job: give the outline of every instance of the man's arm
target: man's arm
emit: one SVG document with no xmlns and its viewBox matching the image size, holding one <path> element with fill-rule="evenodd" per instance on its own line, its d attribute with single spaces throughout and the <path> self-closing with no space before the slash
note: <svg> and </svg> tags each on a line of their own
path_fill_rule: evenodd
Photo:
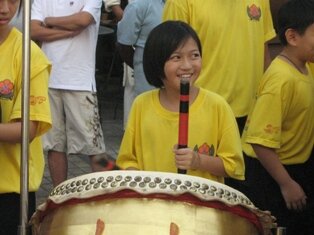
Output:
<svg viewBox="0 0 314 235">
<path fill-rule="evenodd" d="M 58 40 L 72 37 L 77 35 L 81 32 L 79 30 L 75 31 L 66 30 L 58 28 L 49 28 L 44 25 L 42 21 L 36 20 L 31 20 L 31 38 L 36 41 L 41 42 L 49 42 Z"/>
<path fill-rule="evenodd" d="M 117 43 L 117 48 L 122 59 L 126 64 L 132 68 L 133 68 L 133 63 L 134 51 L 135 51 L 133 47 L 129 45 L 125 45 L 120 43 Z"/>
<path fill-rule="evenodd" d="M 88 27 L 91 24 L 95 22 L 94 18 L 93 17 L 90 13 L 84 11 L 80 11 L 80 12 L 67 16 L 57 17 L 47 17 L 44 22 L 47 27 L 57 28 L 67 30 L 74 31 L 79 30 L 81 31 Z"/>
<path fill-rule="evenodd" d="M 122 19 L 123 15 L 123 10 L 120 5 L 114 5 L 113 7 L 112 5 L 112 9 L 111 7 L 113 13 L 115 16 L 117 21 L 120 21 Z"/>
</svg>

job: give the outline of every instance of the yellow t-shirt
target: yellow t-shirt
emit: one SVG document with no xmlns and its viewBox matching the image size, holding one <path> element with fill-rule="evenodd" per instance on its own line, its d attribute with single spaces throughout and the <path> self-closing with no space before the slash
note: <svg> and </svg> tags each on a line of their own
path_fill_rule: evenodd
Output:
<svg viewBox="0 0 314 235">
<path fill-rule="evenodd" d="M 256 102 L 248 118 L 242 138 L 243 148 L 244 152 L 249 156 L 256 157 L 252 147 L 248 143 L 260 144 L 260 145 L 275 149 L 282 163 L 288 165 L 293 164 L 304 163 L 309 157 L 313 148 L 314 140 L 314 80 L 310 71 L 308 75 L 303 75 L 291 65 L 281 59 L 276 58 L 265 73 L 258 90 Z"/>
<path fill-rule="evenodd" d="M 247 116 L 254 98 L 259 81 L 263 74 L 264 66 L 264 43 L 275 36 L 268 0 L 218 0 L 214 1 L 210 0 L 167 0 L 164 9 L 163 20 L 180 20 L 186 22 L 193 27 L 198 34 L 202 44 L 203 52 L 203 67 L 200 76 L 195 83 L 196 85 L 217 93 L 224 97 L 230 105 L 236 117 Z"/>
<path fill-rule="evenodd" d="M 314 74 L 314 63 L 308 63 L 309 68 L 312 74 L 313 76 Z"/>
<path fill-rule="evenodd" d="M 21 102 L 22 96 L 21 92 L 22 86 L 22 34 L 13 27 L 8 37 L 0 46 L 0 104 L 2 113 L 1 116 L 1 123 L 6 123 L 13 122 L 17 119 L 21 119 Z M 51 126 L 50 107 L 48 97 L 48 79 L 51 66 L 48 60 L 36 44 L 31 42 L 31 64 L 30 87 L 30 120 L 38 121 L 37 137 L 46 132 Z M 0 142 L 0 193 L 20 192 L 20 144 L 12 144 L 4 142 Z M 36 137 L 29 146 L 30 155 L 29 156 L 29 191 L 36 191 L 41 183 L 44 167 L 44 163 L 43 152 L 40 138 Z"/>
<path fill-rule="evenodd" d="M 133 104 L 118 156 L 117 163 L 121 168 L 135 167 L 141 170 L 153 171 L 170 172 L 176 173 L 177 169 L 175 165 L 174 155 L 172 151 L 174 145 L 178 143 L 178 124 L 179 114 L 176 112 L 171 112 L 162 107 L 159 100 L 159 90 L 153 90 L 144 93 L 137 97 Z M 189 118 L 188 145 L 201 153 L 220 157 L 223 161 L 226 172 L 231 177 L 239 179 L 244 179 L 244 167 L 240 139 L 236 123 L 232 111 L 223 98 L 211 92 L 201 89 L 196 99 L 190 107 Z M 223 177 L 218 177 L 207 172 L 196 170 L 188 170 L 187 174 L 202 177 L 220 182 L 223 182 Z"/>
</svg>

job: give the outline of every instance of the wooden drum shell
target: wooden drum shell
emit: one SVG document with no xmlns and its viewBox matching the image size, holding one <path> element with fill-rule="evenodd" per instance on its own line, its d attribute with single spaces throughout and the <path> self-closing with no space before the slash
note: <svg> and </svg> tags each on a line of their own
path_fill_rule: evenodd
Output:
<svg viewBox="0 0 314 235">
<path fill-rule="evenodd" d="M 179 226 L 179 235 L 231 235 L 235 234 L 248 235 L 263 234 L 263 228 L 256 213 L 263 213 L 255 208 L 243 194 L 227 186 L 197 177 L 167 173 L 127 171 L 112 171 L 88 174 L 67 181 L 56 187 L 52 192 L 46 203 L 40 206 L 32 219 L 34 231 L 36 235 L 95 235 L 97 219 L 101 219 L 105 224 L 105 230 L 102 234 L 117 235 L 168 235 L 171 222 Z M 76 191 L 77 185 L 89 181 L 94 186 L 80 192 Z M 227 199 L 223 194 L 234 195 L 243 203 Z M 157 181 L 154 188 L 149 188 L 150 182 Z M 100 185 L 96 187 L 96 183 L 102 180 L 104 188 Z M 125 184 L 121 184 L 127 179 L 131 179 Z M 132 187 L 132 182 L 137 182 L 136 186 Z M 212 195 L 210 189 L 217 193 Z M 70 190 L 74 192 L 67 195 Z M 179 191 L 180 183 L 182 187 Z M 87 188 L 87 184 L 83 186 Z"/>
</svg>

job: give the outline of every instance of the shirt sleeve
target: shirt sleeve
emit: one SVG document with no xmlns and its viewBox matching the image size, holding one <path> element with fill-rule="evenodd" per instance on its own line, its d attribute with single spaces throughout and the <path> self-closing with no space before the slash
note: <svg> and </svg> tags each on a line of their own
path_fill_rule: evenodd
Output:
<svg viewBox="0 0 314 235">
<path fill-rule="evenodd" d="M 45 18 L 43 14 L 42 3 L 42 1 L 40 0 L 34 0 L 33 5 L 32 3 L 31 14 L 31 19 L 34 20 L 38 20 L 43 22 Z"/>
<path fill-rule="evenodd" d="M 245 179 L 244 178 L 244 173 L 245 169 L 243 156 L 242 153 L 241 142 L 239 133 L 235 118 L 233 113 L 231 109 L 226 102 L 225 105 L 221 108 L 222 112 L 220 119 L 222 124 L 221 131 L 220 130 L 221 135 L 217 149 L 217 156 L 221 158 L 223 162 L 225 170 L 229 177 L 241 180 Z"/>
<path fill-rule="evenodd" d="M 275 32 L 273 24 L 272 17 L 271 13 L 269 0 L 267 0 L 263 2 L 265 2 L 264 11 L 264 27 L 265 35 L 264 33 L 265 38 L 265 42 L 269 41 L 270 40 L 276 36 L 276 32 Z"/>
<path fill-rule="evenodd" d="M 105 9 L 107 12 L 111 12 L 112 10 L 111 8 L 116 5 L 120 5 L 121 4 L 121 0 L 104 0 L 104 3 Z"/>
<path fill-rule="evenodd" d="M 38 122 L 38 126 L 36 136 L 40 136 L 46 132 L 50 129 L 52 124 L 48 94 L 48 83 L 49 75 L 51 68 L 51 64 L 41 50 L 33 42 L 31 45 L 31 62 L 30 87 L 30 104 L 29 108 L 30 120 Z M 19 119 L 21 118 L 22 112 L 21 106 L 22 94 L 21 90 L 22 88 L 20 83 L 17 88 L 17 98 L 10 117 L 10 120 Z M 18 75 L 22 77 L 22 74 Z"/>
<path fill-rule="evenodd" d="M 87 0 L 85 5 L 84 6 L 82 10 L 83 11 L 90 13 L 93 17 L 96 23 L 100 21 L 100 17 L 101 11 L 102 0 Z"/>
<path fill-rule="evenodd" d="M 279 77 L 276 79 L 267 80 L 267 81 L 263 83 L 259 89 L 255 105 L 247 121 L 247 132 L 245 142 L 251 144 L 259 144 L 271 148 L 280 148 L 281 138 L 281 124 L 285 108 L 282 102 L 282 98 L 283 92 L 280 81 Z"/>
<path fill-rule="evenodd" d="M 122 169 L 133 167 L 137 169 L 141 169 L 138 162 L 136 155 L 135 136 L 135 131 L 134 131 L 136 123 L 135 124 L 136 118 L 135 119 L 136 113 L 136 100 L 135 100 L 132 106 L 129 117 L 126 129 L 121 143 L 119 152 L 116 164 Z M 140 148 L 139 146 L 136 147 Z"/>
<path fill-rule="evenodd" d="M 133 135 L 135 134 L 130 131 L 131 130 L 126 130 L 124 134 L 122 142 L 120 147 L 119 154 L 117 160 L 117 165 L 122 169 L 126 169 L 132 167 L 138 169 L 140 169 L 137 159 L 132 150 L 134 148 L 133 143 L 134 139 Z"/>
<path fill-rule="evenodd" d="M 149 4 L 139 0 L 129 3 L 125 9 L 123 17 L 119 23 L 118 22 L 117 34 L 117 38 L 118 42 L 124 45 L 135 45 L 139 36 L 142 27 L 143 19 L 145 15 L 146 8 L 146 4 Z"/>
</svg>

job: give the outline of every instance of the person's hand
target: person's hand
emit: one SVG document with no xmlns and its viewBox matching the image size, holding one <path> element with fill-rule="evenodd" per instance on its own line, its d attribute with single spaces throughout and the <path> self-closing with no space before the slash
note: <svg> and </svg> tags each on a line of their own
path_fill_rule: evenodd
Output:
<svg viewBox="0 0 314 235">
<path fill-rule="evenodd" d="M 49 28 L 53 27 L 50 25 L 49 24 L 49 23 L 52 18 L 53 17 L 46 17 L 42 23 L 42 26 Z"/>
<path fill-rule="evenodd" d="M 281 192 L 286 203 L 287 208 L 291 210 L 291 209 L 299 211 L 303 209 L 306 205 L 306 201 L 307 197 L 301 186 L 296 182 L 293 180 L 289 180 L 288 182 L 283 185 L 280 186 L 281 190 Z"/>
<path fill-rule="evenodd" d="M 200 157 L 198 153 L 190 148 L 184 148 L 178 149 L 178 147 L 179 146 L 175 145 L 173 151 L 175 155 L 175 159 L 176 167 L 180 169 L 186 170 L 190 169 L 194 170 L 199 169 L 200 165 Z"/>
</svg>

